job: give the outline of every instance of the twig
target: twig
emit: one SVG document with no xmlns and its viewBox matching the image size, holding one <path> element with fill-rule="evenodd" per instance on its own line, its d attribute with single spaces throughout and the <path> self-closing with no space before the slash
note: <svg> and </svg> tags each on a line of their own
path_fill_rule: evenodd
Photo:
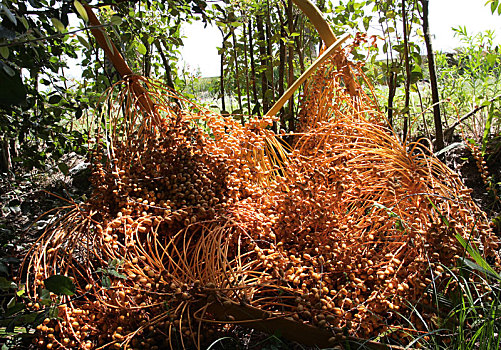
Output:
<svg viewBox="0 0 501 350">
<path fill-rule="evenodd" d="M 453 123 L 449 128 L 445 130 L 444 135 L 448 140 L 451 137 L 453 132 L 455 128 L 456 127 L 465 120 L 469 118 L 475 114 L 479 111 L 486 107 L 497 99 L 501 97 L 501 94 L 500 94 L 496 96 L 489 100 L 488 99 L 489 104 L 485 104 L 485 103 L 481 105 L 476 107 L 468 113 L 463 116 Z"/>
<path fill-rule="evenodd" d="M 0 43 L 0 47 L 11 47 L 25 44 L 30 43 L 47 40 L 63 37 L 67 35 L 75 34 L 81 31 L 83 31 L 89 29 L 97 29 L 110 26 L 112 24 L 100 24 L 102 25 L 90 26 L 89 26 L 69 32 L 56 34 L 39 38 L 32 39 L 18 42 L 12 42 L 1 44 Z"/>
</svg>

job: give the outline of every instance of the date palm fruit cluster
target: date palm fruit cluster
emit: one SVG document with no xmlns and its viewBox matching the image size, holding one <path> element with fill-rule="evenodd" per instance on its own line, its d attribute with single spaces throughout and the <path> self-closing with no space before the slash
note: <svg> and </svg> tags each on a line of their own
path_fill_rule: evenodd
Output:
<svg viewBox="0 0 501 350">
<path fill-rule="evenodd" d="M 201 108 L 150 82 L 142 81 L 155 108 L 156 118 L 142 111 L 126 80 L 119 91 L 111 91 L 103 105 L 108 123 L 98 135 L 93 156 L 93 195 L 87 202 L 78 205 L 42 236 L 28 258 L 28 292 L 36 300 L 45 278 L 54 274 L 69 276 L 76 286 L 76 296 L 66 298 L 58 307 L 58 318 L 47 320 L 39 328 L 37 344 L 49 348 L 115 348 L 148 349 L 189 347 L 201 348 L 238 321 L 230 312 L 222 318 L 211 306 L 249 305 L 264 311 L 271 319 L 284 317 L 330 331 L 334 343 L 341 329 L 353 337 L 371 338 L 390 330 L 400 339 L 410 320 L 419 331 L 428 327 L 434 317 L 431 289 L 440 289 L 463 253 L 456 234 L 482 248 L 484 255 L 496 258 L 497 243 L 482 212 L 475 206 L 458 176 L 433 157 L 402 143 L 385 125 L 384 118 L 362 85 L 357 87 L 357 96 L 349 96 L 333 63 L 328 61 L 308 80 L 303 93 L 299 130 L 289 148 L 268 128 L 273 118 L 253 118 L 244 125 Z M 355 82 L 364 78 L 355 64 L 350 67 Z"/>
</svg>

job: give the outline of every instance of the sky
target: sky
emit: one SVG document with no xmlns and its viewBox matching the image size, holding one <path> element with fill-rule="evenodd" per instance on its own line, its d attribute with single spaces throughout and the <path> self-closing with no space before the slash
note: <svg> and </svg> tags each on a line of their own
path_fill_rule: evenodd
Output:
<svg viewBox="0 0 501 350">
<path fill-rule="evenodd" d="M 433 50 L 451 51 L 456 47 L 460 46 L 460 42 L 454 35 L 452 27 L 465 26 L 468 32 L 473 34 L 490 29 L 497 33 L 496 42 L 501 42 L 501 16 L 491 14 L 489 6 L 485 6 L 486 0 L 430 0 L 429 11 L 430 28 L 433 38 Z M 221 45 L 221 32 L 215 27 L 204 28 L 203 24 L 198 21 L 182 28 L 185 36 L 184 46 L 181 50 L 181 55 L 183 59 L 181 66 L 185 65 L 189 71 L 196 72 L 199 68 L 203 77 L 219 76 L 220 63 L 216 48 Z"/>
</svg>

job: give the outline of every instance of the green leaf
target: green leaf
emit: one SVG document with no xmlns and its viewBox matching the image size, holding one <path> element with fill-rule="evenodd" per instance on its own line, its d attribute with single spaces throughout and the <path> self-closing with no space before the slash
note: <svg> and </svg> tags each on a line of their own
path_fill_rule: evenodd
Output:
<svg viewBox="0 0 501 350">
<path fill-rule="evenodd" d="M 8 59 L 10 52 L 9 53 L 9 48 L 4 46 L 2 47 L 0 47 L 0 52 L 1 56 L 5 59 Z"/>
<path fill-rule="evenodd" d="M 498 5 L 498 1 L 496 0 L 495 0 L 491 2 L 491 12 L 494 13 L 495 13 L 496 9 Z"/>
<path fill-rule="evenodd" d="M 79 41 L 86 49 L 91 50 L 92 48 L 91 46 L 86 39 L 81 36 L 77 36 L 77 38 Z"/>
<path fill-rule="evenodd" d="M 492 66 L 496 63 L 497 57 L 497 55 L 493 54 L 487 54 L 486 58 L 487 62 L 490 66 Z"/>
<path fill-rule="evenodd" d="M 120 273 L 115 270 L 109 270 L 108 273 L 111 277 L 112 276 L 122 279 L 126 279 L 128 278 L 124 275 Z"/>
<path fill-rule="evenodd" d="M 9 271 L 6 265 L 1 261 L 0 262 L 0 273 L 2 273 L 6 275 L 10 274 L 9 273 Z"/>
<path fill-rule="evenodd" d="M 486 121 L 483 135 L 482 140 L 482 150 L 483 154 L 486 151 L 487 145 L 491 131 L 493 118 L 495 113 L 494 112 L 494 104 L 492 104 L 489 109 L 489 110 Z"/>
<path fill-rule="evenodd" d="M 368 30 L 370 25 L 370 21 L 372 17 L 368 16 L 364 16 L 363 20 L 363 24 L 366 31 Z"/>
<path fill-rule="evenodd" d="M 83 113 L 83 112 L 82 108 L 78 108 L 75 113 L 75 119 L 78 120 L 82 117 Z"/>
<path fill-rule="evenodd" d="M 66 176 L 68 175 L 69 171 L 69 166 L 64 163 L 59 163 L 58 166 L 59 170 Z"/>
<path fill-rule="evenodd" d="M 65 27 L 64 25 L 59 19 L 55 18 L 51 18 L 51 21 L 53 25 L 58 32 L 63 33 L 65 31 Z"/>
<path fill-rule="evenodd" d="M 122 261 L 118 259 L 114 258 L 115 259 L 111 259 L 108 263 L 108 266 L 112 268 L 116 268 L 121 265 Z"/>
<path fill-rule="evenodd" d="M 374 207 L 385 210 L 390 217 L 398 217 L 398 215 L 397 214 L 393 212 L 393 207 L 389 208 L 380 203 L 376 202 L 374 202 L 373 205 Z"/>
<path fill-rule="evenodd" d="M 9 106 L 21 104 L 22 102 L 26 101 L 26 89 L 21 78 L 21 74 L 15 71 L 4 63 L 0 61 L 0 105 Z"/>
<path fill-rule="evenodd" d="M 143 55 L 145 55 L 147 51 L 146 47 L 145 46 L 142 42 L 137 42 L 137 48 L 139 53 Z"/>
<path fill-rule="evenodd" d="M 5 5 L 1 4 L 0 5 L 0 10 L 4 10 L 3 11 L 7 17 L 13 24 L 17 26 L 17 20 L 15 16 Z"/>
<path fill-rule="evenodd" d="M 2 63 L 2 67 L 4 72 L 8 74 L 7 75 L 11 77 L 15 77 L 16 75 L 16 73 L 14 69 L 13 69 L 7 65 Z"/>
<path fill-rule="evenodd" d="M 59 315 L 59 310 L 57 306 L 55 305 L 50 307 L 47 313 L 47 317 L 51 319 L 60 319 L 62 318 L 58 317 Z"/>
<path fill-rule="evenodd" d="M 477 271 L 484 274 L 489 276 L 495 279 L 499 279 L 500 276 L 496 274 L 492 274 L 492 272 L 488 270 L 476 263 L 470 260 L 465 258 L 460 258 L 461 262 L 467 267 L 472 270 Z"/>
<path fill-rule="evenodd" d="M 75 286 L 71 280 L 71 279 L 65 276 L 59 275 L 54 275 L 44 280 L 44 284 L 47 289 L 52 292 L 58 295 L 66 295 L 70 296 L 75 294 L 75 290 L 76 290 Z"/>
<path fill-rule="evenodd" d="M 9 317 L 14 315 L 23 310 L 27 307 L 26 306 L 24 303 L 17 303 L 14 298 L 8 303 L 10 304 L 6 307 L 8 308 L 3 316 L 5 317 Z"/>
<path fill-rule="evenodd" d="M 30 29 L 29 28 L 29 24 L 25 17 L 21 17 L 20 19 L 26 30 Z"/>
<path fill-rule="evenodd" d="M 5 291 L 11 289 L 16 289 L 17 287 L 17 286 L 14 282 L 10 281 L 3 277 L 0 277 L 0 289 Z"/>
<path fill-rule="evenodd" d="M 87 11 L 86 11 L 84 6 L 77 0 L 75 0 L 74 3 L 75 8 L 79 14 L 85 22 L 88 22 L 89 18 L 88 17 Z"/>
<path fill-rule="evenodd" d="M 501 276 L 491 267 L 481 255 L 479 251 L 468 242 L 457 232 L 455 235 L 456 238 L 463 247 L 470 255 L 474 260 L 477 265 L 487 272 L 491 276 L 501 281 Z"/>
<path fill-rule="evenodd" d="M 50 97 L 48 100 L 49 103 L 52 104 L 57 104 L 61 101 L 62 97 L 59 95 L 56 94 L 51 96 Z"/>
<path fill-rule="evenodd" d="M 432 200 L 427 195 L 427 198 L 430 203 L 434 209 L 440 217 L 443 223 L 448 227 L 450 226 L 450 224 L 448 220 L 442 213 Z"/>
<path fill-rule="evenodd" d="M 46 306 L 47 306 L 52 304 L 52 300 L 50 296 L 50 291 L 44 288 L 40 290 L 40 304 Z"/>
<path fill-rule="evenodd" d="M 9 309 L 13 307 L 16 303 L 16 299 L 14 296 L 7 304 L 7 308 Z"/>
<path fill-rule="evenodd" d="M 105 39 L 106 43 L 108 47 L 111 52 L 112 55 L 114 55 L 114 50 L 113 45 L 109 37 L 105 31 L 100 28 L 100 29 L 102 32 Z"/>
<path fill-rule="evenodd" d="M 111 287 L 111 280 L 108 275 L 103 275 L 102 278 L 102 286 L 107 289 Z"/>
<path fill-rule="evenodd" d="M 116 25 L 114 26 L 118 26 L 122 23 L 123 19 L 119 16 L 117 15 L 113 15 L 110 19 L 111 24 Z"/>
</svg>

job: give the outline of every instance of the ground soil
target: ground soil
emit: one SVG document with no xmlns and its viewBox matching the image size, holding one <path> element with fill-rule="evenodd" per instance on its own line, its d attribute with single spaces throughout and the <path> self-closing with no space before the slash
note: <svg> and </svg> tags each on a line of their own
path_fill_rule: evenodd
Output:
<svg viewBox="0 0 501 350">
<path fill-rule="evenodd" d="M 501 195 L 501 138 L 491 140 L 488 146 L 485 158 L 486 164 L 486 168 L 490 177 L 491 186 L 495 191 L 487 191 L 487 185 L 483 180 L 477 164 L 477 160 L 473 157 L 470 149 L 464 144 L 457 147 L 448 152 L 444 160 L 448 167 L 459 174 L 463 182 L 468 188 L 472 189 L 472 198 L 477 205 L 485 212 L 490 220 L 496 223 L 495 229 L 498 236 L 501 237 L 501 227 L 500 223 L 501 207 L 501 202 L 499 198 Z M 497 199 L 494 192 L 497 192 Z"/>
</svg>

